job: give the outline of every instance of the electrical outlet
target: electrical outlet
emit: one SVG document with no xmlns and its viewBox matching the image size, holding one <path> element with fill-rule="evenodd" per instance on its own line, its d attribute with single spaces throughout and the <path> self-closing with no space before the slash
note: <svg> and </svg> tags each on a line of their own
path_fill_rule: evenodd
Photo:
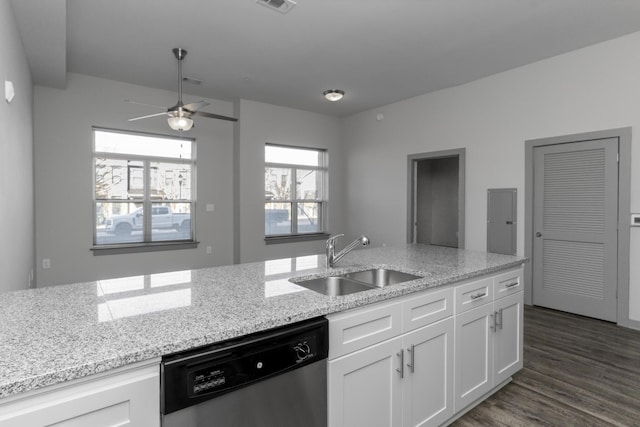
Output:
<svg viewBox="0 0 640 427">
<path fill-rule="evenodd" d="M 47 258 L 46 258 L 42 260 L 42 267 L 43 269 L 47 269 L 51 268 L 51 260 Z"/>
<path fill-rule="evenodd" d="M 213 212 L 214 210 L 214 204 L 212 203 L 210 204 L 206 204 L 206 212 Z"/>
<path fill-rule="evenodd" d="M 212 247 L 210 246 L 206 246 L 206 254 L 212 254 Z"/>
</svg>

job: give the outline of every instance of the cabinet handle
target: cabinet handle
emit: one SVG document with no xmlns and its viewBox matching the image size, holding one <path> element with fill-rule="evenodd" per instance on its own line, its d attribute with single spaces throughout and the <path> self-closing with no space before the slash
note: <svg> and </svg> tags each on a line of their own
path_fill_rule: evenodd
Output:
<svg viewBox="0 0 640 427">
<path fill-rule="evenodd" d="M 400 376 L 401 380 L 404 376 L 404 349 L 401 349 L 399 353 L 396 353 L 397 356 L 400 357 L 400 368 L 395 370 L 400 374 Z"/>
<path fill-rule="evenodd" d="M 503 310 L 502 307 L 499 311 L 499 325 L 501 331 L 503 328 Z"/>
<path fill-rule="evenodd" d="M 410 363 L 409 363 L 406 365 L 410 368 L 410 372 L 413 373 L 415 372 L 415 364 L 414 366 L 415 360 L 415 356 L 414 354 L 415 346 L 413 343 L 410 348 L 407 349 L 407 351 L 411 354 Z"/>
<path fill-rule="evenodd" d="M 490 325 L 490 329 L 494 331 L 495 333 L 497 330 L 497 312 L 493 312 L 495 313 L 491 313 L 490 316 L 491 317 L 493 321 L 493 325 Z"/>
<path fill-rule="evenodd" d="M 505 288 L 510 288 L 518 285 L 520 283 L 517 281 L 515 282 L 513 282 L 505 285 Z"/>
<path fill-rule="evenodd" d="M 485 292 L 478 292 L 480 293 L 470 295 L 470 298 L 473 300 L 475 300 L 479 298 L 486 297 L 487 295 L 487 293 Z"/>
</svg>

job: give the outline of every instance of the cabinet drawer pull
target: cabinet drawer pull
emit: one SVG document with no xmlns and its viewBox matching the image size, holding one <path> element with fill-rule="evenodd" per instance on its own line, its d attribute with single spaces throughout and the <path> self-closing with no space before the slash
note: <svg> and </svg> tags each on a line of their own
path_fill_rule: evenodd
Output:
<svg viewBox="0 0 640 427">
<path fill-rule="evenodd" d="M 401 349 L 399 353 L 396 353 L 397 356 L 400 357 L 400 369 L 396 368 L 396 373 L 397 371 L 400 375 L 401 380 L 404 376 L 404 349 Z"/>
<path fill-rule="evenodd" d="M 410 372 L 413 373 L 415 372 L 415 353 L 414 355 L 415 346 L 413 343 L 410 348 L 407 349 L 411 356 L 410 361 L 407 365 L 410 369 Z"/>
<path fill-rule="evenodd" d="M 505 285 L 505 288 L 510 288 L 518 285 L 519 283 L 520 282 L 516 281 Z"/>
<path fill-rule="evenodd" d="M 487 293 L 485 292 L 478 292 L 480 293 L 470 295 L 470 298 L 473 300 L 477 300 L 475 299 L 486 297 L 487 295 Z"/>
</svg>

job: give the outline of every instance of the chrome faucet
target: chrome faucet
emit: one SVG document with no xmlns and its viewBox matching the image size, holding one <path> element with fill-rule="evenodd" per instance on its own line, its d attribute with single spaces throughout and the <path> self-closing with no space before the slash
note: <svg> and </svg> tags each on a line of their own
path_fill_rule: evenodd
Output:
<svg viewBox="0 0 640 427">
<path fill-rule="evenodd" d="M 330 237 L 326 242 L 326 264 L 327 268 L 331 268 L 341 259 L 356 247 L 360 244 L 363 246 L 367 246 L 371 243 L 368 237 L 364 235 L 361 236 L 349 244 L 341 251 L 335 255 L 335 243 L 338 238 L 345 235 L 343 234 L 339 234 Z"/>
</svg>

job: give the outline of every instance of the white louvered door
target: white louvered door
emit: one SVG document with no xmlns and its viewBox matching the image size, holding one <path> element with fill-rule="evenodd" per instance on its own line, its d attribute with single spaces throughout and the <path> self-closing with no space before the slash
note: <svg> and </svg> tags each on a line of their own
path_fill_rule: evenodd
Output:
<svg viewBox="0 0 640 427">
<path fill-rule="evenodd" d="M 616 138 L 537 147 L 534 150 L 534 215 L 533 304 L 609 321 L 617 321 L 617 252 L 618 142 Z"/>
</svg>

